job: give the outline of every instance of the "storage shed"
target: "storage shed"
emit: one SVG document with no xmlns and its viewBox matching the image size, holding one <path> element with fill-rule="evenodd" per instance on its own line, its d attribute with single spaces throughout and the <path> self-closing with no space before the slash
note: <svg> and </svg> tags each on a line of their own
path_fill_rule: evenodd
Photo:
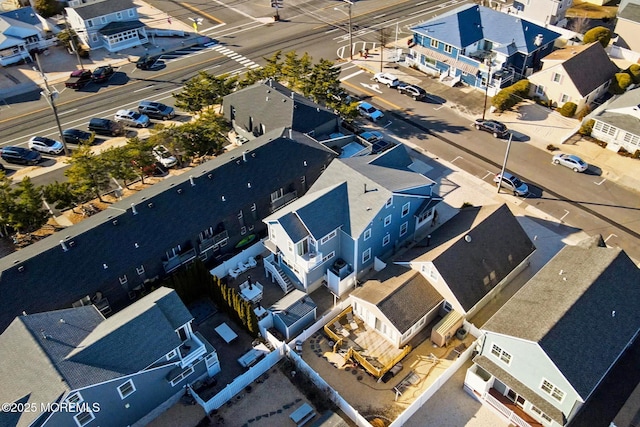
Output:
<svg viewBox="0 0 640 427">
<path fill-rule="evenodd" d="M 448 341 L 452 338 L 458 329 L 462 326 L 464 318 L 463 315 L 454 310 L 450 310 L 432 329 L 431 336 L 431 341 L 435 344 L 441 347 L 446 345 Z"/>
</svg>

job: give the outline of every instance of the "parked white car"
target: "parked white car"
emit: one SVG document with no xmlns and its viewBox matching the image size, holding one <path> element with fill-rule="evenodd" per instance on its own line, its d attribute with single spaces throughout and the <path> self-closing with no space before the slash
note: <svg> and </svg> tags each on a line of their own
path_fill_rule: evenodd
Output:
<svg viewBox="0 0 640 427">
<path fill-rule="evenodd" d="M 384 117 L 384 114 L 379 110 L 374 107 L 370 104 L 366 102 L 360 102 L 357 108 L 360 115 L 371 120 L 371 121 L 375 121 L 379 120 Z"/>
<path fill-rule="evenodd" d="M 177 164 L 177 160 L 170 152 L 166 147 L 162 145 L 158 145 L 152 149 L 152 153 L 156 160 L 165 167 L 168 168 L 175 166 Z"/>
<path fill-rule="evenodd" d="M 552 163 L 556 165 L 561 165 L 567 167 L 571 169 L 575 172 L 585 172 L 588 168 L 588 164 L 576 155 L 568 154 L 564 154 L 560 153 L 553 156 Z"/>
<path fill-rule="evenodd" d="M 141 128 L 144 127 L 148 127 L 150 123 L 149 117 L 136 111 L 130 110 L 120 110 L 116 112 L 114 119 L 116 122 L 120 122 L 124 124 L 124 125 Z"/>
<path fill-rule="evenodd" d="M 39 136 L 34 136 L 29 140 L 28 144 L 28 148 L 37 151 L 44 153 L 53 154 L 59 154 L 63 152 L 64 148 L 63 144 L 61 142 L 54 140 L 50 138 Z"/>
<path fill-rule="evenodd" d="M 384 72 L 380 73 L 376 73 L 373 78 L 374 81 L 378 82 L 387 86 L 390 88 L 393 88 L 397 87 L 400 83 L 399 78 L 394 75 L 389 73 L 385 73 Z"/>
</svg>

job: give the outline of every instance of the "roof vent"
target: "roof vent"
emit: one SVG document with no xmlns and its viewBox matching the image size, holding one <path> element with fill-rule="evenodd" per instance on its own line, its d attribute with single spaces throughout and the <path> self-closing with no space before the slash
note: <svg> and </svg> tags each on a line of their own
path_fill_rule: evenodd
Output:
<svg viewBox="0 0 640 427">
<path fill-rule="evenodd" d="M 114 226 L 117 226 L 118 224 L 118 220 L 116 219 L 115 218 L 112 222 Z"/>
<path fill-rule="evenodd" d="M 178 191 L 177 192 L 178 194 L 182 194 L 183 192 L 184 191 L 180 188 L 176 190 Z"/>
<path fill-rule="evenodd" d="M 151 202 L 147 204 L 149 205 L 148 206 L 149 208 L 153 208 L 154 206 L 155 205 Z"/>
<path fill-rule="evenodd" d="M 207 175 L 208 179 L 212 179 L 213 177 L 214 176 L 210 173 Z"/>
<path fill-rule="evenodd" d="M 65 240 L 60 240 L 60 244 L 62 248 L 65 252 L 69 250 L 69 249 L 65 242 L 63 241 Z"/>
<path fill-rule="evenodd" d="M 223 195 L 222 194 L 221 199 L 224 203 L 226 200 L 225 196 Z"/>
<path fill-rule="evenodd" d="M 249 181 L 247 184 L 247 188 L 251 188 L 251 184 Z"/>
<path fill-rule="evenodd" d="M 466 236 L 465 234 L 464 240 L 469 243 L 473 240 L 472 239 L 471 236 L 467 234 Z"/>
<path fill-rule="evenodd" d="M 19 271 L 17 272 L 21 272 L 21 273 L 25 271 L 25 269 L 24 265 L 20 265 L 22 266 L 19 266 L 17 270 Z"/>
<path fill-rule="evenodd" d="M 131 203 L 131 206 L 133 215 L 137 215 L 138 212 L 137 211 L 134 203 Z"/>
<path fill-rule="evenodd" d="M 105 263 L 103 263 L 103 269 L 106 269 L 104 270 L 108 269 L 108 265 Z"/>
<path fill-rule="evenodd" d="M 191 175 L 190 174 L 189 179 L 191 186 L 195 186 L 195 182 L 193 176 Z"/>
</svg>

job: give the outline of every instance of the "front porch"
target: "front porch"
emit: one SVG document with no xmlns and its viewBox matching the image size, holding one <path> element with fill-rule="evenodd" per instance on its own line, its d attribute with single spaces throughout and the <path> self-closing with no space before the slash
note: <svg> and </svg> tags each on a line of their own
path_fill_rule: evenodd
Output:
<svg viewBox="0 0 640 427">
<path fill-rule="evenodd" d="M 147 43 L 149 40 L 145 30 L 145 25 L 138 20 L 135 21 L 111 22 L 97 32 L 104 47 L 111 52 L 117 52 L 124 49 L 129 48 Z"/>
</svg>

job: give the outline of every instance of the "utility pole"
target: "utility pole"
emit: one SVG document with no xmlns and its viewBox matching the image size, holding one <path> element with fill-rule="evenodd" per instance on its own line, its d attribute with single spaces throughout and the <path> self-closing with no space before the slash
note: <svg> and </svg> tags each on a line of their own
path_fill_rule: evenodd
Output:
<svg viewBox="0 0 640 427">
<path fill-rule="evenodd" d="M 39 93 L 43 95 L 52 109 L 60 137 L 60 142 L 62 143 L 65 155 L 66 156 L 70 155 L 63 133 L 60 122 L 55 101 L 59 93 L 56 90 L 52 91 L 49 86 L 47 78 L 42 69 L 39 58 L 39 56 L 36 52 L 35 56 L 38 67 L 36 71 L 40 72 L 42 79 L 43 77 L 44 85 L 43 91 Z"/>
<path fill-rule="evenodd" d="M 486 62 L 488 62 L 488 72 L 487 79 L 485 83 L 485 88 L 484 105 L 482 117 L 482 120 L 485 120 L 485 116 L 487 107 L 488 91 L 489 86 L 491 79 L 491 67 L 492 61 L 490 57 Z"/>
<path fill-rule="evenodd" d="M 498 184 L 497 192 L 500 193 L 501 186 L 504 174 L 506 167 L 510 149 L 512 138 L 513 133 L 510 133 L 509 138 L 506 149 L 504 160 L 501 171 L 500 178 Z"/>
<path fill-rule="evenodd" d="M 352 14 L 352 10 L 353 2 L 349 0 L 341 0 L 348 4 L 348 14 L 349 36 L 349 41 L 350 59 L 353 60 L 353 37 Z M 344 11 L 338 7 L 334 7 L 334 10 L 340 11 L 344 14 Z"/>
<path fill-rule="evenodd" d="M 380 72 L 383 72 L 383 55 L 385 43 L 386 36 L 384 27 L 383 29 L 382 27 L 380 30 Z"/>
</svg>

